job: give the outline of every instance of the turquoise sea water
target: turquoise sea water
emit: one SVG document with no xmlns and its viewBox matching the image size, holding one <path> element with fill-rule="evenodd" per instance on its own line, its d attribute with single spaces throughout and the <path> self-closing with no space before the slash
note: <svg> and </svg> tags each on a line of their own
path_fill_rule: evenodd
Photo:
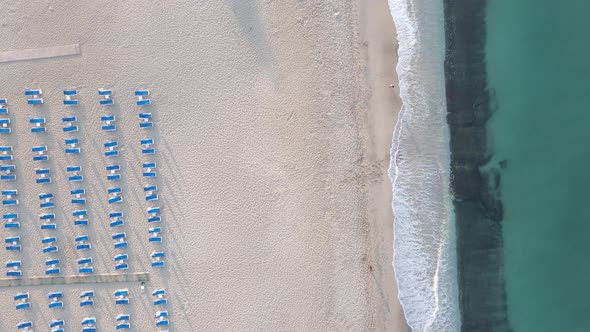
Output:
<svg viewBox="0 0 590 332">
<path fill-rule="evenodd" d="M 590 48 L 590 1 L 574 0 L 560 2 L 553 0 L 488 0 L 487 27 L 487 59 L 490 88 L 495 89 L 498 109 L 489 123 L 490 142 L 495 153 L 494 164 L 507 159 L 507 167 L 502 172 L 502 195 L 505 209 L 504 236 L 505 271 L 509 319 L 515 332 L 536 331 L 590 331 Z"/>
</svg>

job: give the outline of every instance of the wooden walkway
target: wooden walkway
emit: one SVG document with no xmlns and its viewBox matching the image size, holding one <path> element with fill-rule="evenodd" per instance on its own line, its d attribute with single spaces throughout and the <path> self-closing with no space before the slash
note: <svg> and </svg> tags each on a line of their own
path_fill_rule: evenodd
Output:
<svg viewBox="0 0 590 332">
<path fill-rule="evenodd" d="M 129 282 L 145 282 L 149 281 L 149 273 L 145 272 L 137 272 L 139 273 L 119 274 L 105 274 L 83 275 L 79 275 L 60 277 L 46 277 L 14 278 L 0 278 L 0 287 L 36 286 L 41 285 L 53 285 L 76 284 L 110 283 Z"/>
</svg>

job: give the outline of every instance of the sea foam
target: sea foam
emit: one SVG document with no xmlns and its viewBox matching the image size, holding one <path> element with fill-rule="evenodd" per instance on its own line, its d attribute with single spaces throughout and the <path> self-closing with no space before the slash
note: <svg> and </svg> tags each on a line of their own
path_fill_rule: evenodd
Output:
<svg viewBox="0 0 590 332">
<path fill-rule="evenodd" d="M 397 67 L 401 97 L 403 104 L 394 133 L 390 174 L 393 186 L 393 209 L 396 220 L 394 228 L 394 252 L 393 265 L 399 287 L 399 297 L 408 323 L 414 331 L 433 331 L 437 332 L 458 331 L 461 325 L 458 297 L 457 269 L 452 200 L 450 189 L 450 157 L 449 130 L 446 118 L 446 104 L 444 66 L 445 45 L 444 38 L 444 11 L 442 1 L 422 0 L 389 0 L 389 4 L 396 27 L 399 45 L 399 61 Z"/>
</svg>

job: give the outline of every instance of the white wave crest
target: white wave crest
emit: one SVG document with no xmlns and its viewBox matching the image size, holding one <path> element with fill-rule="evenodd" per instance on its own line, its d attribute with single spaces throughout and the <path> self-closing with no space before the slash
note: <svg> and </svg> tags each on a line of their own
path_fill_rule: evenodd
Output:
<svg viewBox="0 0 590 332">
<path fill-rule="evenodd" d="M 394 228 L 394 252 L 393 265 L 399 287 L 399 297 L 408 323 L 414 331 L 426 331 L 443 332 L 460 330 L 460 315 L 458 297 L 453 208 L 450 190 L 450 157 L 449 130 L 446 119 L 446 103 L 444 69 L 444 14 L 442 1 L 424 0 L 389 0 L 389 4 L 396 27 L 399 45 L 397 72 L 399 77 L 400 93 L 403 104 L 393 137 L 391 167 L 389 171 L 393 186 L 393 209 L 396 220 Z"/>
</svg>

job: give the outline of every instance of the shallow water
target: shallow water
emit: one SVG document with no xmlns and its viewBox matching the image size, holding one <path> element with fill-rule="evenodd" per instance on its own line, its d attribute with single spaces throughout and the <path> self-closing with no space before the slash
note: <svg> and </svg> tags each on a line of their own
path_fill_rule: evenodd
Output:
<svg viewBox="0 0 590 332">
<path fill-rule="evenodd" d="M 490 86 L 495 92 L 498 109 L 488 124 L 488 132 L 494 153 L 493 166 L 506 159 L 506 168 L 502 170 L 501 192 L 505 210 L 503 226 L 506 283 L 509 319 L 514 331 L 590 331 L 590 289 L 587 285 L 590 263 L 587 255 L 590 251 L 590 206 L 587 194 L 590 183 L 590 157 L 588 124 L 590 120 L 590 46 L 587 35 L 590 25 L 587 15 L 590 9 L 590 2 L 579 0 L 564 3 L 546 0 L 488 1 L 487 23 L 488 27 L 487 51 L 488 77 Z"/>
</svg>

